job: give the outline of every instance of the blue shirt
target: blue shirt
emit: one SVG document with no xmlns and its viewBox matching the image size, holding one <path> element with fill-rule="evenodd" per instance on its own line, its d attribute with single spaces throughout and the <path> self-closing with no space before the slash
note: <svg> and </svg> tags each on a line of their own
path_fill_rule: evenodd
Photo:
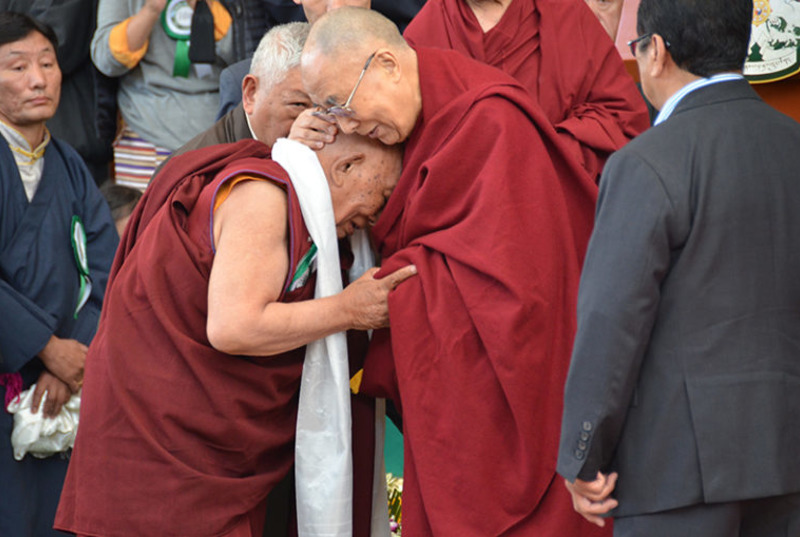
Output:
<svg viewBox="0 0 800 537">
<path fill-rule="evenodd" d="M 674 111 L 676 107 L 683 98 L 690 93 L 700 88 L 722 82 L 745 79 L 742 74 L 734 73 L 722 73 L 706 78 L 701 78 L 686 85 L 668 99 L 660 111 L 653 124 L 657 125 L 668 119 Z"/>
</svg>

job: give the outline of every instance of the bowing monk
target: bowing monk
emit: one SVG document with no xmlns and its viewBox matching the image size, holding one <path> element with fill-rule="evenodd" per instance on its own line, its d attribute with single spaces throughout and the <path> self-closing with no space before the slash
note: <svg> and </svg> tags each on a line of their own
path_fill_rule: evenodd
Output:
<svg viewBox="0 0 800 537">
<path fill-rule="evenodd" d="M 388 325 L 386 294 L 415 271 L 409 266 L 379 280 L 373 277 L 374 269 L 339 293 L 313 300 L 322 247 L 314 243 L 295 177 L 269 158 L 269 149 L 258 141 L 248 140 L 186 153 L 171 160 L 137 206 L 112 269 L 109 293 L 94 345 L 89 349 L 80 428 L 56 520 L 57 529 L 90 536 L 190 535 L 195 536 L 261 537 L 266 496 L 291 468 L 304 344 L 351 328 L 364 330 Z M 401 159 L 397 150 L 357 136 L 343 136 L 320 152 L 316 170 L 327 180 L 337 235 L 341 238 L 373 219 L 398 180 Z M 281 154 L 316 164 L 314 152 L 296 142 L 281 140 L 287 149 Z M 337 255 L 333 272 L 340 271 Z"/>
<path fill-rule="evenodd" d="M 415 536 L 464 535 L 529 535 L 562 537 L 608 535 L 608 530 L 594 527 L 573 513 L 570 499 L 555 471 L 564 384 L 575 325 L 574 316 L 580 261 L 591 227 L 595 187 L 524 88 L 510 76 L 451 50 L 410 48 L 389 20 L 370 10 L 343 7 L 324 16 L 312 28 L 301 59 L 302 78 L 312 100 L 337 120 L 341 132 L 368 135 L 387 144 L 406 143 L 401 178 L 372 230 L 386 273 L 413 262 L 420 273 L 389 295 L 390 330 L 376 331 L 366 360 L 361 391 L 393 400 L 403 413 L 404 455 L 403 532 Z"/>
<path fill-rule="evenodd" d="M 632 79 L 627 73 L 612 40 L 583 0 L 429 0 L 403 34 L 411 45 L 452 49 L 502 70 L 517 79 L 540 105 L 559 134 L 569 145 L 591 177 L 598 178 L 607 157 L 649 126 L 646 106 Z"/>
</svg>

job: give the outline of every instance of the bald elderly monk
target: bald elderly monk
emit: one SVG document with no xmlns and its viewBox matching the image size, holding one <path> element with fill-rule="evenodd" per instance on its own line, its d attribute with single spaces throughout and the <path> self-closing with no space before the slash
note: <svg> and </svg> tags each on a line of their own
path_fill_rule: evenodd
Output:
<svg viewBox="0 0 800 537">
<path fill-rule="evenodd" d="M 246 139 L 256 139 L 271 148 L 279 138 L 288 136 L 316 148 L 312 140 L 321 137 L 330 143 L 336 131 L 335 124 L 310 116 L 295 122 L 302 112 L 311 108 L 311 102 L 303 87 L 300 72 L 300 57 L 309 29 L 309 23 L 296 22 L 273 27 L 263 36 L 253 57 L 249 73 L 243 80 L 243 102 L 229 112 L 207 131 L 199 135 L 178 150 L 177 154 L 222 143 L 230 143 Z M 374 399 L 354 393 L 351 402 L 353 428 L 353 529 L 355 537 L 369 536 L 371 524 L 375 437 Z M 290 510 L 289 506 L 294 504 L 294 477 L 291 471 L 282 483 L 273 490 L 269 499 L 267 516 L 270 521 L 270 537 L 286 535 L 294 523 L 287 519 L 283 527 L 276 519 Z M 352 374 L 361 369 L 367 342 L 366 332 L 352 332 L 348 334 L 351 343 L 349 356 Z M 350 265 L 352 257 L 349 241 L 342 240 L 340 245 L 343 264 Z M 158 174 L 151 185 L 163 180 Z"/>
<path fill-rule="evenodd" d="M 607 157 L 649 126 L 646 106 L 632 79 L 626 70 L 612 40 L 583 0 L 429 0 L 405 31 L 405 37 L 412 46 L 426 46 L 453 49 L 506 72 L 518 80 L 541 106 L 561 137 L 566 141 L 592 177 L 598 178 Z"/>
<path fill-rule="evenodd" d="M 300 377 L 307 343 L 344 330 L 377 328 L 388 325 L 387 293 L 415 271 L 408 266 L 382 279 L 374 279 L 372 270 L 337 294 L 313 299 L 320 251 L 311 239 L 307 217 L 301 210 L 296 183 L 260 142 L 248 140 L 189 153 L 171 160 L 136 209 L 113 267 L 108 297 L 95 341 L 88 354 L 80 428 L 56 519 L 56 528 L 80 535 L 134 537 L 158 535 L 249 537 L 262 535 L 266 494 L 291 468 Z M 342 238 L 375 217 L 399 178 L 399 151 L 357 136 L 341 136 L 317 155 L 327 181 L 337 235 Z M 298 143 L 285 140 L 306 150 L 313 160 L 314 153 Z"/>
<path fill-rule="evenodd" d="M 572 157 L 525 89 L 510 76 L 453 51 L 409 47 L 391 22 L 373 11 L 345 7 L 327 14 L 312 27 L 301 61 L 303 81 L 313 101 L 336 119 L 342 132 L 364 134 L 390 145 L 405 143 L 402 176 L 372 230 L 386 273 L 413 262 L 420 275 L 407 281 L 389 296 L 390 330 L 375 331 L 360 388 L 371 395 L 392 398 L 402 411 L 404 431 L 403 533 L 414 536 L 465 535 L 607 536 L 607 529 L 594 527 L 573 513 L 570 499 L 555 471 L 564 383 L 575 325 L 574 316 L 580 260 L 591 228 L 595 184 Z"/>
</svg>

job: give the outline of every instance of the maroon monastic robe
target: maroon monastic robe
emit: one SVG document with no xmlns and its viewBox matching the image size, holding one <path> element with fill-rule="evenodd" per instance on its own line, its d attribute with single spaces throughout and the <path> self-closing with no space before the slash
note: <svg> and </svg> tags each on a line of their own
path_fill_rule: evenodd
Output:
<svg viewBox="0 0 800 537">
<path fill-rule="evenodd" d="M 404 37 L 413 45 L 454 49 L 480 61 L 498 68 L 511 75 L 521 83 L 544 110 L 549 120 L 570 144 L 592 177 L 597 178 L 607 157 L 649 126 L 649 120 L 645 104 L 631 77 L 627 73 L 614 44 L 583 0 L 513 0 L 497 25 L 485 34 L 466 0 L 429 0 L 405 30 Z"/>
<path fill-rule="evenodd" d="M 302 218 L 299 203 L 285 171 L 268 158 L 270 148 L 251 140 L 231 146 L 218 146 L 172 159 L 137 211 L 118 256 L 98 332 L 87 358 L 80 427 L 55 526 L 81 535 L 156 536 L 221 535 L 258 516 L 268 493 L 292 467 L 298 391 L 305 347 L 273 357 L 254 358 L 227 355 L 214 349 L 206 338 L 208 280 L 214 256 L 212 241 L 212 204 L 219 185 L 240 173 L 268 178 L 286 190 L 289 202 L 289 272 L 280 301 L 288 302 L 313 298 L 314 274 L 299 275 L 300 261 L 312 244 Z"/>
<path fill-rule="evenodd" d="M 389 296 L 390 330 L 376 331 L 365 365 L 362 391 L 392 398 L 402 409 L 405 454 L 402 532 L 411 536 L 456 535 L 571 537 L 605 534 L 576 515 L 555 466 L 560 430 L 563 388 L 570 356 L 580 264 L 590 231 L 597 187 L 570 155 L 541 111 L 513 78 L 453 51 L 418 48 L 422 112 L 406 146 L 402 176 L 373 231 L 387 273 L 409 263 L 417 264 L 418 276 L 404 282 Z"/>
</svg>

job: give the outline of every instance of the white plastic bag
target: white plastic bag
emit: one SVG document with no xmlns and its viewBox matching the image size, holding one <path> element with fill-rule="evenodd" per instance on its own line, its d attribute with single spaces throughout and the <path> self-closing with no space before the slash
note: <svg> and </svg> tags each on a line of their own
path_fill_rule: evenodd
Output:
<svg viewBox="0 0 800 537">
<path fill-rule="evenodd" d="M 34 384 L 9 403 L 6 410 L 14 416 L 14 424 L 11 439 L 15 459 L 19 461 L 28 453 L 38 458 L 45 458 L 56 453 L 67 451 L 73 447 L 78 426 L 81 392 L 73 394 L 67 403 L 63 405 L 58 415 L 53 418 L 45 418 L 43 412 L 43 403 L 35 414 L 31 412 L 33 397 L 36 385 Z M 47 397 L 47 391 L 42 401 Z"/>
</svg>

